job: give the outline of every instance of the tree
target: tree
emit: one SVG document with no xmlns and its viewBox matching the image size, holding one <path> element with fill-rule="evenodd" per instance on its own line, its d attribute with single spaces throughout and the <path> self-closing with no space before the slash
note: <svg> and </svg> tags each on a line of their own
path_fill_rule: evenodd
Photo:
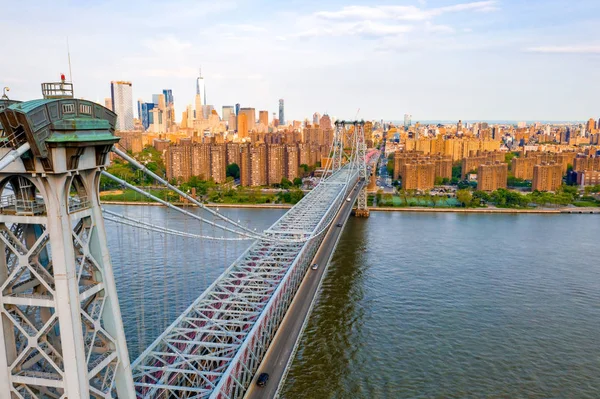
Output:
<svg viewBox="0 0 600 399">
<path fill-rule="evenodd" d="M 302 164 L 301 163 L 300 168 L 302 175 L 302 177 L 306 177 L 310 175 L 311 170 L 309 166 L 306 164 Z"/>
<path fill-rule="evenodd" d="M 438 176 L 439 177 L 435 177 L 434 184 L 436 186 L 442 185 L 443 183 L 443 178 L 442 178 Z"/>
<path fill-rule="evenodd" d="M 459 181 L 457 184 L 459 190 L 467 189 L 467 188 L 471 187 L 471 186 L 469 182 L 470 181 L 464 180 L 463 181 Z"/>
<path fill-rule="evenodd" d="M 294 177 L 293 184 L 294 186 L 299 187 L 301 186 L 303 182 L 301 178 L 297 177 L 295 179 Z"/>
<path fill-rule="evenodd" d="M 393 206 L 393 195 L 388 193 L 387 193 L 383 195 L 383 202 L 384 202 L 386 206 Z"/>
<path fill-rule="evenodd" d="M 473 197 L 471 202 L 471 206 L 481 206 L 483 202 L 484 203 L 490 202 L 491 198 L 489 194 L 485 192 L 480 190 L 476 190 L 473 194 Z"/>
<path fill-rule="evenodd" d="M 456 163 L 452 168 L 452 177 L 455 178 L 460 179 L 462 175 L 462 164 L 460 163 Z"/>
<path fill-rule="evenodd" d="M 226 166 L 226 176 L 229 176 L 234 178 L 235 179 L 239 179 L 240 175 L 240 170 L 239 166 L 235 163 L 233 163 Z"/>
<path fill-rule="evenodd" d="M 466 189 L 461 189 L 456 192 L 456 194 L 457 200 L 461 203 L 463 207 L 470 205 L 473 197 L 470 191 Z"/>
<path fill-rule="evenodd" d="M 431 195 L 431 200 L 434 208 L 436 207 L 439 202 L 441 202 L 441 198 L 437 195 Z"/>
<path fill-rule="evenodd" d="M 512 159 L 516 157 L 516 154 L 511 152 L 509 152 L 505 154 L 505 162 L 509 164 L 510 166 Z"/>
<path fill-rule="evenodd" d="M 303 191 L 298 189 L 295 189 L 290 191 L 290 203 L 295 204 L 300 201 L 303 197 L 304 195 Z"/>
<path fill-rule="evenodd" d="M 399 192 L 400 197 L 402 198 L 405 203 L 406 206 L 408 206 L 408 194 L 406 190 L 404 189 L 400 189 Z"/>
<path fill-rule="evenodd" d="M 285 177 L 281 179 L 280 186 L 283 189 L 288 189 L 292 186 L 292 182 L 286 178 Z"/>
<path fill-rule="evenodd" d="M 388 174 L 389 176 L 393 176 L 394 172 L 394 165 L 395 161 L 392 153 L 387 163 L 387 168 Z"/>
</svg>

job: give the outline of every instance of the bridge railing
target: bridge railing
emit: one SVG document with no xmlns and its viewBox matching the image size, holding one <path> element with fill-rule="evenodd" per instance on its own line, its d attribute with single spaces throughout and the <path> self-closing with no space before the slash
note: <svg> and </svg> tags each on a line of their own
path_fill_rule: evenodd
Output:
<svg viewBox="0 0 600 399">
<path fill-rule="evenodd" d="M 267 234 L 284 239 L 313 236 L 309 241 L 274 241 L 266 238 L 256 241 L 132 364 L 138 398 L 152 398 L 165 395 L 169 397 L 222 398 L 241 397 L 250 383 L 302 280 L 324 234 L 350 190 L 349 185 L 357 180 L 355 170 L 349 169 L 333 174 L 326 183 L 312 191 L 274 224 Z"/>
<path fill-rule="evenodd" d="M 304 245 L 266 306 L 218 384 L 211 398 L 221 399 L 242 397 L 250 383 L 280 324 L 305 275 L 316 252 L 325 235 L 319 234 Z M 348 193 L 348 189 L 341 189 L 321 218 L 314 231 L 319 232 L 330 223 L 338 210 L 337 205 L 344 200 Z M 261 359 L 257 362 L 253 360 Z"/>
</svg>

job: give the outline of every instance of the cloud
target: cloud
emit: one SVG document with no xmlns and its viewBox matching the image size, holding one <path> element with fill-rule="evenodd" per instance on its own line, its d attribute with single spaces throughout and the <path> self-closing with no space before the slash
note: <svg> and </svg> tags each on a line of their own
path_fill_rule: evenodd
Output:
<svg viewBox="0 0 600 399">
<path fill-rule="evenodd" d="M 301 19 L 301 26 L 305 28 L 302 32 L 290 36 L 301 38 L 305 37 L 328 36 L 336 37 L 343 36 L 359 36 L 372 39 L 394 36 L 398 37 L 410 32 L 420 32 L 444 34 L 454 34 L 456 29 L 448 25 L 436 24 L 432 21 L 444 14 L 466 12 L 490 12 L 498 9 L 496 0 L 474 2 L 462 3 L 444 7 L 432 8 L 425 8 L 425 1 L 419 2 L 420 6 L 391 6 L 385 5 L 365 6 L 359 5 L 345 6 L 335 11 L 317 11 Z"/>
<path fill-rule="evenodd" d="M 174 68 L 164 68 L 146 69 L 142 69 L 140 73 L 144 76 L 153 77 L 164 77 L 187 78 L 193 78 L 197 76 L 198 70 L 193 68 L 185 67 L 179 67 Z"/>
<path fill-rule="evenodd" d="M 483 1 L 467 3 L 459 4 L 433 9 L 428 12 L 432 15 L 440 15 L 446 13 L 466 11 L 489 12 L 500 10 L 497 6 L 497 2 L 493 0 L 489 1 Z"/>
<path fill-rule="evenodd" d="M 352 23 L 346 23 L 332 24 L 325 27 L 316 27 L 299 33 L 292 36 L 301 38 L 304 37 L 331 36 L 339 37 L 340 36 L 361 36 L 367 38 L 374 38 L 390 36 L 396 36 L 405 33 L 410 32 L 413 28 L 407 25 L 393 25 L 377 24 L 369 20 Z"/>
<path fill-rule="evenodd" d="M 173 36 L 168 36 L 159 39 L 145 40 L 142 42 L 144 46 L 156 53 L 160 54 L 169 53 L 179 53 L 183 51 L 192 47 L 191 43 L 181 40 Z"/>
<path fill-rule="evenodd" d="M 574 45 L 568 46 L 544 46 L 528 48 L 524 51 L 536 53 L 561 54 L 600 54 L 600 45 Z"/>
<path fill-rule="evenodd" d="M 413 6 L 346 6 L 337 11 L 320 11 L 313 14 L 316 18 L 328 20 L 339 20 L 356 19 L 363 20 L 367 19 L 372 20 L 391 20 L 414 21 L 425 21 L 444 14 L 466 11 L 488 12 L 498 10 L 497 1 L 493 0 L 483 1 L 457 4 L 450 6 L 427 9 L 421 3 L 421 7 Z"/>
<path fill-rule="evenodd" d="M 249 24 L 221 24 L 220 23 L 219 28 L 234 30 L 235 30 L 243 32 L 265 32 L 267 31 L 266 27 Z"/>
<path fill-rule="evenodd" d="M 455 33 L 455 29 L 447 25 L 437 25 L 427 21 L 424 27 L 426 32 L 437 33 L 445 33 L 450 34 Z"/>
</svg>

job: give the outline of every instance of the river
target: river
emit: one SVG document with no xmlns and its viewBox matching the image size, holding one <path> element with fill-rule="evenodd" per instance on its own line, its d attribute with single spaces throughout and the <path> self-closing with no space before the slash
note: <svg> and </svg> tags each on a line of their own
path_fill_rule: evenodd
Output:
<svg viewBox="0 0 600 399">
<path fill-rule="evenodd" d="M 600 391 L 600 265 L 598 261 L 600 218 L 594 215 L 546 215 L 430 214 L 374 212 L 368 220 L 350 218 L 323 283 L 322 291 L 299 347 L 283 391 L 282 398 L 597 398 Z M 248 244 L 207 243 L 137 231 L 106 222 L 130 353 L 133 359 L 225 269 Z M 200 225 L 161 207 L 111 206 L 113 210 L 185 230 L 200 232 Z M 226 209 L 230 216 L 261 230 L 283 215 L 285 210 Z"/>
</svg>

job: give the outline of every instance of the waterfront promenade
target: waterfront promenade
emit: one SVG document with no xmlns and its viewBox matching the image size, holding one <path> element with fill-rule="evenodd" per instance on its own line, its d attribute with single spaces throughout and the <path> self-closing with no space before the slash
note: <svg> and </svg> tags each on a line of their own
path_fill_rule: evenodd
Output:
<svg viewBox="0 0 600 399">
<path fill-rule="evenodd" d="M 491 207 L 485 208 L 458 208 L 411 207 L 369 207 L 369 211 L 384 212 L 422 212 L 445 213 L 459 213 L 512 214 L 600 214 L 600 207 L 571 207 L 532 209 L 496 208 Z M 204 205 L 213 208 L 238 208 L 261 209 L 290 209 L 294 205 L 288 204 L 221 204 L 209 203 Z M 115 201 L 102 201 L 102 204 L 111 205 L 134 205 L 163 206 L 162 204 L 154 202 L 137 202 Z M 196 207 L 194 204 L 177 203 L 178 206 L 185 206 Z"/>
</svg>

